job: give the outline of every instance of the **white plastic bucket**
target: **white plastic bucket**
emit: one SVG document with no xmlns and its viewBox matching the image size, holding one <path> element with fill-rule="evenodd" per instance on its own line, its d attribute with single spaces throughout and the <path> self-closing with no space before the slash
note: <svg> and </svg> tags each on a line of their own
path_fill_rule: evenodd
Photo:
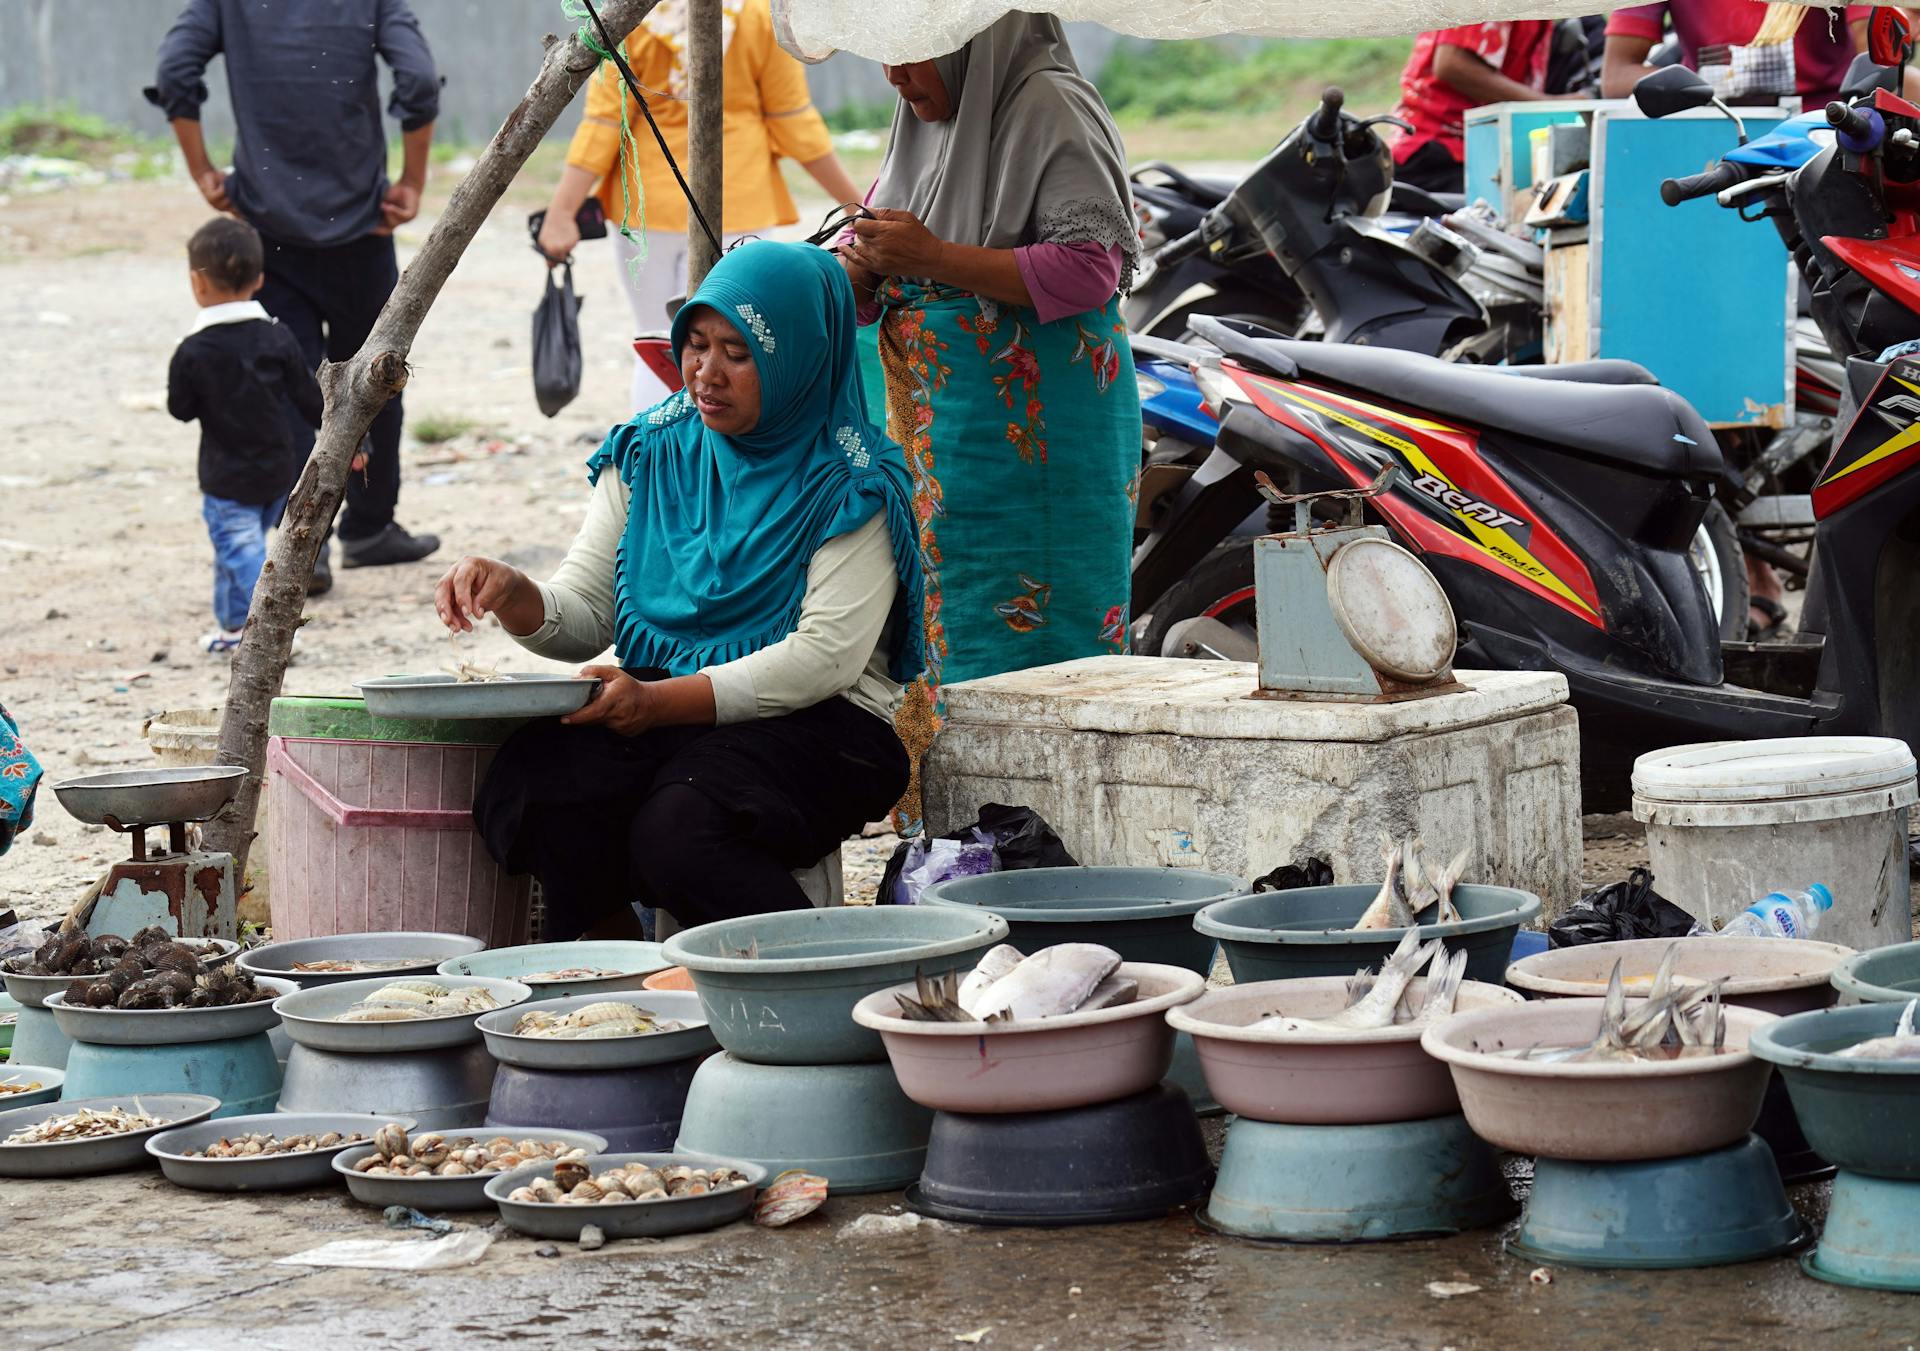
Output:
<svg viewBox="0 0 1920 1351">
<path fill-rule="evenodd" d="M 1814 882 L 1825 883 L 1836 899 L 1815 930 L 1816 939 L 1863 950 L 1912 940 L 1906 844 L 1908 811 L 1918 798 L 1914 756 L 1904 742 L 1887 738 L 1827 737 L 1708 743 L 1671 748 L 1639 757 L 1632 776 L 1634 818 L 1646 823 L 1650 861 L 1658 892 L 1717 927 L 1769 891 L 1799 892 Z"/>
</svg>

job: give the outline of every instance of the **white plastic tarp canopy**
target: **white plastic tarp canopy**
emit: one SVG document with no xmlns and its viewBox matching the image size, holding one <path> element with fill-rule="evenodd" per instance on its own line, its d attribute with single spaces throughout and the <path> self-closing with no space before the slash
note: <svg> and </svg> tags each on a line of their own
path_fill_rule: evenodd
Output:
<svg viewBox="0 0 1920 1351">
<path fill-rule="evenodd" d="M 1124 34 L 1155 39 L 1182 39 L 1238 34 L 1307 38 L 1403 35 L 1472 23 L 1525 18 L 1561 18 L 1593 13 L 1610 6 L 1599 0 L 1020 0 L 884 0 L 772 0 L 781 44 L 803 60 L 819 61 L 839 49 L 888 64 L 930 59 L 956 50 L 1011 9 L 1054 13 L 1064 20 L 1094 21 Z"/>
</svg>

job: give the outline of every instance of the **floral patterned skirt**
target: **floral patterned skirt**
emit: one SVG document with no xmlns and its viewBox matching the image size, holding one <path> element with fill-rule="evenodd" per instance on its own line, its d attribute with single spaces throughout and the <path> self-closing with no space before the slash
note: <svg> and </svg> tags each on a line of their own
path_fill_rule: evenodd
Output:
<svg viewBox="0 0 1920 1351">
<path fill-rule="evenodd" d="M 919 762 L 941 722 L 943 684 L 1126 649 L 1134 495 L 1142 442 L 1138 390 L 1117 298 L 1099 310 L 1041 325 L 1032 310 L 985 301 L 969 292 L 892 281 L 883 285 L 879 353 L 886 378 L 889 434 L 903 446 L 913 476 L 926 584 L 926 674 L 909 689 L 897 726 L 914 760 L 915 778 L 896 815 L 903 830 L 919 829 Z"/>
</svg>

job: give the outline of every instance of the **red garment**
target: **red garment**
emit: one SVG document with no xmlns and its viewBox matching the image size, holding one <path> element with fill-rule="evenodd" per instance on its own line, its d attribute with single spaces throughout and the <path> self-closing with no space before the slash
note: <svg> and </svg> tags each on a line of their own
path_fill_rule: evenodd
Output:
<svg viewBox="0 0 1920 1351">
<path fill-rule="evenodd" d="M 1454 159 L 1464 161 L 1463 114 L 1476 103 L 1435 76 L 1434 59 L 1440 46 L 1460 47 L 1478 56 L 1504 76 L 1537 91 L 1544 89 L 1555 24 L 1545 20 L 1521 20 L 1468 25 L 1419 34 L 1401 77 L 1402 97 L 1395 114 L 1410 122 L 1414 130 L 1400 137 L 1393 150 L 1396 163 L 1402 163 L 1425 143 L 1438 140 Z M 1751 4 L 1753 0 L 1729 0 L 1733 3 Z"/>
<path fill-rule="evenodd" d="M 1644 38 L 1657 44 L 1663 36 L 1663 19 L 1670 19 L 1681 47 L 1683 64 L 1697 69 L 1697 52 L 1702 46 L 1745 45 L 1756 34 L 1768 10 L 1753 0 L 1671 0 L 1616 9 L 1609 16 L 1606 35 Z M 1869 16 L 1870 6 L 1851 5 L 1838 17 L 1819 10 L 1808 13 L 1796 32 L 1794 43 L 1796 86 L 1806 109 L 1814 109 L 1834 99 L 1855 54 L 1849 23 Z"/>
</svg>

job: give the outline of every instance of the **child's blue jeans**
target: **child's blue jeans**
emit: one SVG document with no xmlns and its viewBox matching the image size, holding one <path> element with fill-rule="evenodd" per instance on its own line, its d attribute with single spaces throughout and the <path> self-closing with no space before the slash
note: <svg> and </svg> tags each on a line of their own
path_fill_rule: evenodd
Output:
<svg viewBox="0 0 1920 1351">
<path fill-rule="evenodd" d="M 286 500 L 285 496 L 266 504 L 244 503 L 203 494 L 203 514 L 214 549 L 213 610 L 221 630 L 240 630 L 246 621 L 251 595 L 266 557 L 266 533 L 279 519 Z"/>
</svg>

